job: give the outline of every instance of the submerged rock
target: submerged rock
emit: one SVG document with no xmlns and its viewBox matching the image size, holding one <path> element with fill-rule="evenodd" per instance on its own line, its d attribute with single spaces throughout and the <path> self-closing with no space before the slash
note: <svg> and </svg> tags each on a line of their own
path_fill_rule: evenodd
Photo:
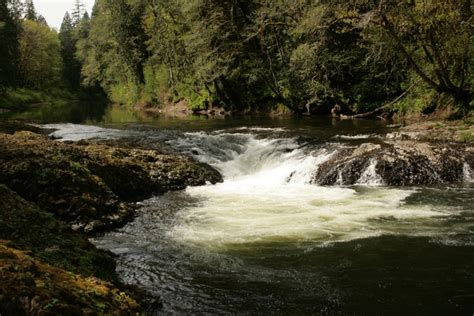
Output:
<svg viewBox="0 0 474 316">
<path fill-rule="evenodd" d="M 380 144 L 363 144 L 357 147 L 348 147 L 341 149 L 330 159 L 320 165 L 312 180 L 315 183 L 322 185 L 342 184 L 346 185 L 359 184 L 380 184 L 397 186 L 430 185 L 442 184 L 465 181 L 466 166 L 470 167 L 474 166 L 474 149 L 470 146 L 460 144 L 438 143 L 429 143 L 410 141 L 388 141 Z"/>
</svg>

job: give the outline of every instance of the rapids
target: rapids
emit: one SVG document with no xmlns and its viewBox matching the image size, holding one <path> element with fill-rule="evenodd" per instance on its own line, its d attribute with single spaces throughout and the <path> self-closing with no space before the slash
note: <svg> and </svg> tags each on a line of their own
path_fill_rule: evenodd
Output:
<svg viewBox="0 0 474 316">
<path fill-rule="evenodd" d="M 426 220 L 436 223 L 437 219 L 450 215 L 449 210 L 419 206 L 405 206 L 405 199 L 414 193 L 416 189 L 366 188 L 362 191 L 348 187 L 319 187 L 310 183 L 311 176 L 317 169 L 319 164 L 329 159 L 341 145 L 334 144 L 326 148 L 308 148 L 307 144 L 299 144 L 295 138 L 263 138 L 251 133 L 227 133 L 221 132 L 209 134 L 201 133 L 187 133 L 180 139 L 169 141 L 174 147 L 193 155 L 198 159 L 215 167 L 223 174 L 225 181 L 221 184 L 186 189 L 187 195 L 202 202 L 194 207 L 185 209 L 177 214 L 182 222 L 169 231 L 169 236 L 179 242 L 193 243 L 200 246 L 213 247 L 223 247 L 265 241 L 309 241 L 322 245 L 330 243 L 390 234 L 404 234 L 429 235 L 435 234 L 436 228 L 425 228 L 422 232 L 415 228 Z M 363 186 L 379 186 L 384 182 L 375 172 L 376 161 L 372 161 L 357 183 Z M 380 218 L 393 218 L 394 222 L 387 225 Z M 402 219 L 404 224 L 397 225 Z"/>
</svg>

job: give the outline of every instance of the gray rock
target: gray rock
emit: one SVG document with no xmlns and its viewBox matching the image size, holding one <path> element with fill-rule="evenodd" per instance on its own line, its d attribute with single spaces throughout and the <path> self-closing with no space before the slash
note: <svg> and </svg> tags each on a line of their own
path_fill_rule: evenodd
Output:
<svg viewBox="0 0 474 316">
<path fill-rule="evenodd" d="M 363 175 L 375 163 L 374 173 L 382 179 L 383 184 L 397 186 L 431 185 L 451 183 L 464 181 L 466 165 L 471 168 L 474 164 L 474 151 L 471 146 L 460 144 L 439 144 L 410 141 L 390 141 L 380 144 L 363 144 L 357 147 L 344 148 L 340 150 L 329 160 L 321 165 L 313 178 L 314 183 L 324 185 L 342 184 L 347 185 L 357 184 Z"/>
</svg>

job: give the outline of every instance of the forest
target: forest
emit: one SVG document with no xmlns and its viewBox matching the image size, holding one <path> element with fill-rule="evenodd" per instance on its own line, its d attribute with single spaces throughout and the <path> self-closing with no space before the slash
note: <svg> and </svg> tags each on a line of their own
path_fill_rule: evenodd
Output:
<svg viewBox="0 0 474 316">
<path fill-rule="evenodd" d="M 99 0 L 92 1 L 0 0 L 0 316 L 16 315 L 474 315 L 474 0 Z"/>
<path fill-rule="evenodd" d="M 328 114 L 335 104 L 340 105 L 345 113 L 362 113 L 386 106 L 398 113 L 430 113 L 440 108 L 454 108 L 456 116 L 464 116 L 472 109 L 473 81 L 473 4 L 471 0 L 352 0 L 298 0 L 289 2 L 280 0 L 152 0 L 97 0 L 90 16 L 79 0 L 71 13 L 66 13 L 59 31 L 51 28 L 35 10 L 33 1 L 1 0 L 0 5 L 0 102 L 12 108 L 29 103 L 42 102 L 46 98 L 78 98 L 103 91 L 110 101 L 130 107 L 167 107 L 182 101 L 193 111 L 221 108 L 231 112 L 264 113 L 275 111 L 302 114 Z"/>
</svg>

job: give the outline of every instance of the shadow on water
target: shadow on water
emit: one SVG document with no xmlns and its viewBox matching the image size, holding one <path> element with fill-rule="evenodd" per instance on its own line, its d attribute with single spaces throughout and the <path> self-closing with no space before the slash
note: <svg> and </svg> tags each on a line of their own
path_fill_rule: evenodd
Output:
<svg viewBox="0 0 474 316">
<path fill-rule="evenodd" d="M 264 309 L 259 302 L 274 301 L 266 308 L 285 314 L 297 313 L 356 314 L 401 314 L 405 313 L 414 314 L 469 314 L 474 309 L 474 274 L 471 270 L 474 254 L 471 247 L 466 246 L 452 247 L 434 242 L 428 238 L 420 237 L 390 236 L 377 237 L 334 244 L 328 247 L 307 247 L 303 244 L 297 245 L 260 244 L 258 254 L 253 251 L 236 251 L 228 253 L 241 258 L 247 267 L 270 273 L 276 282 L 271 286 L 262 273 L 254 275 L 254 291 L 264 295 L 261 300 L 249 300 L 249 305 L 255 304 L 252 310 Z M 242 283 L 242 277 L 237 277 L 233 282 Z M 210 282 L 204 278 L 195 282 Z M 250 281 L 247 286 L 253 286 Z"/>
<path fill-rule="evenodd" d="M 100 99 L 90 101 L 64 101 L 36 106 L 22 112 L 11 112 L 0 114 L 0 119 L 18 119 L 43 124 L 68 123 L 92 125 L 123 129 L 140 129 L 149 128 L 168 129 L 184 131 L 204 131 L 209 132 L 224 129 L 247 127 L 284 128 L 289 132 L 288 136 L 307 136 L 311 139 L 333 137 L 335 133 L 352 135 L 359 134 L 370 134 L 384 132 L 388 123 L 380 120 L 337 120 L 326 117 L 303 117 L 287 116 L 275 117 L 251 115 L 226 117 L 212 117 L 200 115 L 187 115 L 171 116 L 153 112 L 135 111 L 127 107 L 108 103 Z"/>
</svg>

